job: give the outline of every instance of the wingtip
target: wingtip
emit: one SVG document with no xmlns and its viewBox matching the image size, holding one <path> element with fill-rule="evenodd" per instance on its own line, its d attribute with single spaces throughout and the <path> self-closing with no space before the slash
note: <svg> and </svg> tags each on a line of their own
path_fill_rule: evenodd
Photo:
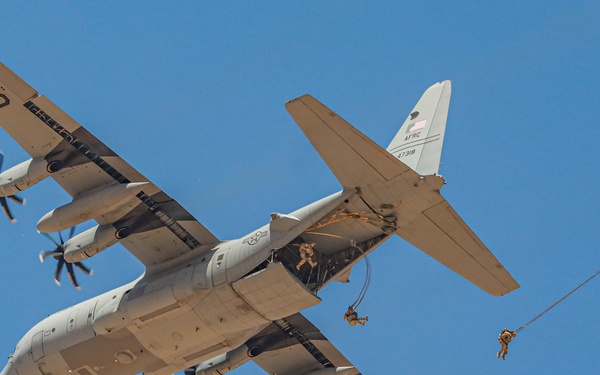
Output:
<svg viewBox="0 0 600 375">
<path fill-rule="evenodd" d="M 307 94 L 302 95 L 290 100 L 286 103 L 286 107 L 291 104 L 292 104 L 297 101 L 301 101 L 301 99 L 308 97 L 312 97 L 312 95 L 311 95 L 307 93 Z"/>
</svg>

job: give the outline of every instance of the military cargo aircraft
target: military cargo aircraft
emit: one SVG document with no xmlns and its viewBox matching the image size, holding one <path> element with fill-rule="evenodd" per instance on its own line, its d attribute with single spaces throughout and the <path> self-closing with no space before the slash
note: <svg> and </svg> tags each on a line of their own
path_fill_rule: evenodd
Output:
<svg viewBox="0 0 600 375">
<path fill-rule="evenodd" d="M 70 230 L 69 240 L 55 241 L 56 249 L 40 254 L 41 259 L 57 259 L 56 282 L 65 266 L 73 284 L 78 287 L 74 270 L 90 271 L 81 263 L 119 242 L 145 266 L 145 273 L 133 282 L 49 316 L 34 326 L 19 342 L 0 375 L 130 375 L 134 374 L 163 375 L 185 370 L 186 374 L 224 374 L 251 360 L 271 375 L 355 375 L 361 372 L 300 312 L 322 301 L 316 293 L 333 281 L 347 282 L 353 266 L 396 234 L 488 293 L 499 297 L 520 287 L 439 192 L 445 181 L 438 173 L 451 93 L 450 81 L 438 82 L 426 90 L 386 150 L 378 145 L 309 94 L 290 101 L 284 106 L 342 185 L 340 191 L 290 213 L 272 213 L 268 223 L 240 238 L 226 241 L 219 240 L 176 201 L 171 198 L 77 122 L 6 67 L 0 63 L 0 125 L 32 158 L 0 173 L 0 196 L 7 211 L 7 200 L 50 176 L 72 197 L 72 201 L 45 214 L 36 227 L 42 233 Z M 73 236 L 74 226 L 93 219 L 99 225 Z"/>
</svg>

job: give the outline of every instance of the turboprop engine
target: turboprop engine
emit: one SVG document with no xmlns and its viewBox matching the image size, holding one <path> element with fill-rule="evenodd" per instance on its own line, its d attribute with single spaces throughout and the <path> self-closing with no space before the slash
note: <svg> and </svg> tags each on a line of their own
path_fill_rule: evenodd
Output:
<svg viewBox="0 0 600 375">
<path fill-rule="evenodd" d="M 124 205 L 142 191 L 147 182 L 119 184 L 102 189 L 76 198 L 71 202 L 49 212 L 40 219 L 37 225 L 37 229 L 42 233 L 57 232 L 69 228 L 107 213 Z"/>
<path fill-rule="evenodd" d="M 76 263 L 91 257 L 101 252 L 129 235 L 129 230 L 125 228 L 116 229 L 111 225 L 98 226 L 98 225 L 83 232 L 71 238 L 63 245 L 65 261 L 69 263 Z"/>
<path fill-rule="evenodd" d="M 43 158 L 37 158 L 35 159 L 30 159 L 11 168 L 1 173 L 0 174 L 0 197 L 5 197 L 13 195 L 27 189 L 48 177 L 52 173 L 58 172 L 61 168 L 60 162 L 56 161 L 48 162 Z"/>
</svg>

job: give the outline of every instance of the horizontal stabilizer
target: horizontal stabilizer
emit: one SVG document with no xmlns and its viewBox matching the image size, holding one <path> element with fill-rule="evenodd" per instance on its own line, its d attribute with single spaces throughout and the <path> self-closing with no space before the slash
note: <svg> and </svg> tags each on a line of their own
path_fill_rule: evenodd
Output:
<svg viewBox="0 0 600 375">
<path fill-rule="evenodd" d="M 290 101 L 286 105 L 287 110 L 328 166 L 340 182 L 344 188 L 353 188 L 379 182 L 388 181 L 410 170 L 407 166 L 393 156 L 313 97 L 308 94 Z"/>
<path fill-rule="evenodd" d="M 396 234 L 457 273 L 483 290 L 495 296 L 501 296 L 519 288 L 519 285 L 502 265 L 449 204 L 444 201 L 422 212 L 407 226 L 399 229 Z"/>
</svg>

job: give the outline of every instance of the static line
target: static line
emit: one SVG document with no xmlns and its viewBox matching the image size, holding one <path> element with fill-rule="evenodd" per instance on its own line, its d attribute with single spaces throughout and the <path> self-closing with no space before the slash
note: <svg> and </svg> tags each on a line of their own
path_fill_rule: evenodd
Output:
<svg viewBox="0 0 600 375">
<path fill-rule="evenodd" d="M 523 325 L 514 332 L 518 333 L 524 329 L 529 325 L 560 303 L 568 297 L 587 283 L 599 274 L 600 274 L 600 271 L 598 271 L 574 289 L 568 293 L 560 299 L 551 305 L 539 314 Z"/>
</svg>

